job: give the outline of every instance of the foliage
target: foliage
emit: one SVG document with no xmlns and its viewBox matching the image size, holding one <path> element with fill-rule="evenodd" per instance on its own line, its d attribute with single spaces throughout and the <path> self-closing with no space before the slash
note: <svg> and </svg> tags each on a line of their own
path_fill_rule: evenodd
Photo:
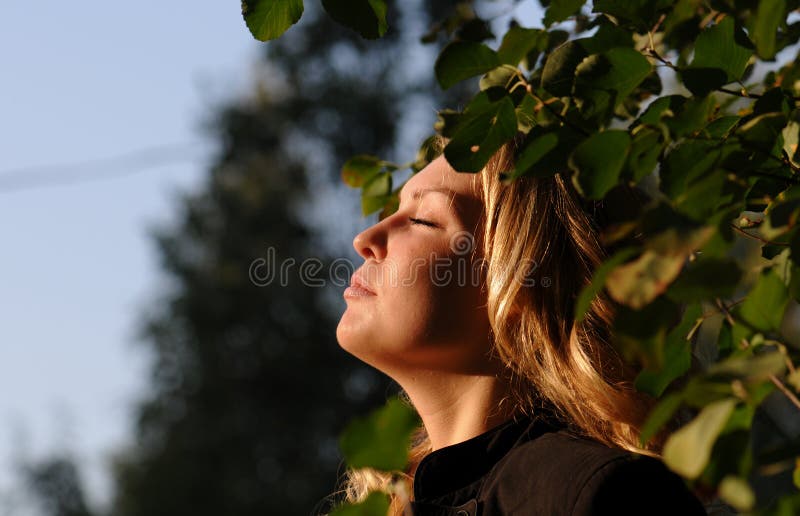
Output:
<svg viewBox="0 0 800 516">
<path fill-rule="evenodd" d="M 85 500 L 83 488 L 79 473 L 71 457 L 55 456 L 26 467 L 25 475 L 29 489 L 33 491 L 41 505 L 43 513 L 52 516 L 91 516 Z"/>
<path fill-rule="evenodd" d="M 386 405 L 366 417 L 351 421 L 340 438 L 340 446 L 348 464 L 354 467 L 373 467 L 383 470 L 403 470 L 407 465 L 407 450 L 410 446 L 411 436 L 420 423 L 416 413 L 400 399 L 396 398 L 387 401 Z"/>
<path fill-rule="evenodd" d="M 800 67 L 791 47 L 800 39 L 797 0 L 739 1 L 662 0 L 654 1 L 597 0 L 590 8 L 577 0 L 547 1 L 542 28 L 522 27 L 513 18 L 494 46 L 491 20 L 482 20 L 463 4 L 431 28 L 422 41 L 435 43 L 443 33 L 447 38 L 432 71 L 443 90 L 479 78 L 474 96 L 461 110 L 443 109 L 434 129 L 450 139 L 443 153 L 459 172 L 478 172 L 498 147 L 515 136 L 522 138 L 515 170 L 504 171 L 505 179 L 565 173 L 584 197 L 611 203 L 617 184 L 636 185 L 650 193 L 650 202 L 635 216 L 613 221 L 603 240 L 618 249 L 583 290 L 575 315 L 580 319 L 593 296 L 603 289 L 623 307 L 615 321 L 614 343 L 643 368 L 636 387 L 662 399 L 645 428 L 645 440 L 682 408 L 693 412 L 694 419 L 669 437 L 663 460 L 701 491 L 717 493 L 739 510 L 764 514 L 800 512 L 799 481 L 800 448 L 797 437 L 760 437 L 759 420 L 798 419 L 800 379 L 796 369 L 800 348 L 794 312 L 800 297 L 800 149 Z M 348 184 L 361 189 L 364 213 L 392 212 L 392 172 L 410 167 L 418 169 L 427 154 L 424 145 L 413 167 L 360 156 L 348 162 L 343 173 Z M 352 3 L 352 18 L 333 14 L 351 4 L 332 0 L 323 2 L 333 17 L 369 38 L 382 34 L 384 8 L 367 17 L 379 2 Z M 759 78 L 752 77 L 757 64 L 773 69 Z M 761 489 L 766 482 L 784 486 L 789 478 L 789 489 Z M 775 405 L 784 404 L 776 419 Z"/>
</svg>

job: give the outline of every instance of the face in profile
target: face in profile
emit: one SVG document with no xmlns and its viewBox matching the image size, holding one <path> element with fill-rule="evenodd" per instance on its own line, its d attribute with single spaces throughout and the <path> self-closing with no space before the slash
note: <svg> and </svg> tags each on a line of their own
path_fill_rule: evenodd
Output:
<svg viewBox="0 0 800 516">
<path fill-rule="evenodd" d="M 399 210 L 355 236 L 353 245 L 365 262 L 355 271 L 353 285 L 344 292 L 347 307 L 337 327 L 337 339 L 343 349 L 388 374 L 410 370 L 448 371 L 469 374 L 489 373 L 490 326 L 487 313 L 480 236 L 476 230 L 481 219 L 482 205 L 478 189 L 478 178 L 473 174 L 455 172 L 443 157 L 439 157 L 407 181 L 401 190 Z"/>
</svg>

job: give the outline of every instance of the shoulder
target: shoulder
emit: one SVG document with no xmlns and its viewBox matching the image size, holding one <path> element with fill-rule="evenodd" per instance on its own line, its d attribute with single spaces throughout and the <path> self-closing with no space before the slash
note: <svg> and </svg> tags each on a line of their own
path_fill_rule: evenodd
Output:
<svg viewBox="0 0 800 516">
<path fill-rule="evenodd" d="M 672 472 L 659 460 L 620 449 L 609 447 L 595 441 L 574 436 L 565 431 L 547 433 L 534 440 L 515 447 L 497 466 L 487 487 L 494 490 L 509 512 L 519 511 L 524 507 L 535 505 L 543 514 L 583 516 L 605 514 L 665 514 L 706 515 L 703 507 L 687 487 L 682 478 Z"/>
</svg>

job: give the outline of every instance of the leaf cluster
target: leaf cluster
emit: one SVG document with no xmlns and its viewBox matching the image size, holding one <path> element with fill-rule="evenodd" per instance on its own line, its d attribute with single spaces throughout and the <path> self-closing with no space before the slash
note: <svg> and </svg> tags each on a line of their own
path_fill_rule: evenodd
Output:
<svg viewBox="0 0 800 516">
<path fill-rule="evenodd" d="M 642 444 L 663 428 L 683 409 L 695 416 L 670 436 L 663 454 L 666 464 L 701 488 L 714 492 L 739 510 L 764 513 L 800 511 L 800 498 L 784 493 L 779 499 L 759 499 L 751 481 L 758 476 L 789 473 L 800 479 L 800 450 L 797 437 L 765 451 L 756 449 L 752 435 L 754 416 L 776 397 L 786 400 L 794 418 L 800 407 L 800 377 L 796 369 L 800 348 L 792 312 L 800 298 L 800 150 L 800 68 L 796 57 L 777 63 L 800 38 L 800 21 L 790 21 L 800 6 L 798 0 L 633 0 L 595 0 L 590 11 L 581 0 L 553 0 L 547 3 L 541 28 L 524 27 L 512 19 L 502 36 L 493 35 L 491 20 L 481 20 L 467 4 L 460 4 L 449 17 L 436 23 L 422 41 L 432 43 L 447 38 L 432 70 L 442 90 L 478 78 L 476 93 L 462 110 L 441 109 L 434 130 L 448 141 L 443 154 L 456 171 L 478 173 L 497 150 L 512 140 L 519 141 L 514 169 L 503 171 L 503 180 L 564 174 L 585 199 L 614 204 L 620 186 L 647 189 L 649 201 L 632 217 L 614 221 L 602 234 L 604 242 L 615 249 L 580 294 L 574 316 L 580 321 L 593 299 L 603 291 L 621 305 L 614 327 L 614 344 L 642 369 L 635 386 L 661 400 L 643 429 Z M 391 174 L 404 168 L 420 169 L 432 156 L 429 137 L 413 162 L 401 166 L 368 156 L 358 156 L 345 163 L 342 176 L 349 186 L 362 189 L 362 212 L 388 214 L 397 209 Z M 330 15 L 370 39 L 386 32 L 386 11 L 381 1 L 347 3 L 346 17 L 332 1 L 323 2 Z M 276 37 L 295 15 L 291 2 L 245 0 L 248 24 L 256 36 Z M 752 77 L 758 63 L 774 63 L 764 77 Z M 706 360 L 698 360 L 698 346 L 704 346 Z"/>
</svg>

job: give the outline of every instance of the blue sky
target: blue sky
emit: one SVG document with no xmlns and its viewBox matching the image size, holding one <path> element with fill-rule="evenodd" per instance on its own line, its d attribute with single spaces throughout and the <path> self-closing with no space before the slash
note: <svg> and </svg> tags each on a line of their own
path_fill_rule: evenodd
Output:
<svg viewBox="0 0 800 516">
<path fill-rule="evenodd" d="M 172 192 L 195 187 L 202 177 L 215 143 L 204 140 L 198 124 L 223 101 L 241 96 L 252 81 L 252 66 L 262 45 L 251 38 L 244 25 L 238 2 L 140 1 L 119 8 L 101 1 L 28 3 L 13 1 L 0 2 L 0 62 L 4 68 L 0 89 L 0 323 L 0 514 L 24 514 L 18 499 L 9 496 L 12 466 L 20 459 L 33 459 L 55 450 L 71 450 L 83 464 L 92 500 L 104 503 L 109 488 L 104 472 L 107 455 L 130 438 L 130 409 L 146 384 L 146 348 L 136 345 L 133 333 L 136 317 L 163 286 L 155 250 L 146 234 L 147 225 L 169 223 L 173 216 Z M 141 157 L 142 149 L 170 146 L 161 166 L 145 168 L 130 166 Z M 54 184 L 80 175 L 98 178 L 69 184 Z M 128 157 L 73 167 L 63 165 L 119 157 Z M 51 185 L 31 187 L 34 177 Z"/>
</svg>

